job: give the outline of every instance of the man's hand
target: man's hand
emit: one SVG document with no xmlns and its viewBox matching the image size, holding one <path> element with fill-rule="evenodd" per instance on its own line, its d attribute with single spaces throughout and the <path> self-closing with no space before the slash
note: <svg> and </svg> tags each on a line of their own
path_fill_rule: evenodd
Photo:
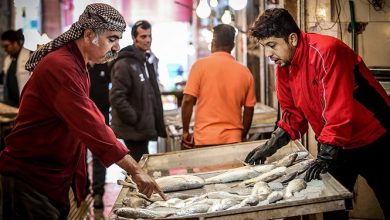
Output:
<svg viewBox="0 0 390 220">
<path fill-rule="evenodd" d="M 123 169 L 129 174 L 130 174 L 132 179 L 137 185 L 139 192 L 147 196 L 148 197 L 150 197 L 153 193 L 155 191 L 165 200 L 166 200 L 166 196 L 165 195 L 154 180 L 154 179 L 147 174 L 137 163 L 131 156 L 127 154 L 120 160 L 116 163 L 116 164 Z"/>
<path fill-rule="evenodd" d="M 132 175 L 132 180 L 137 184 L 139 192 L 145 195 L 150 198 L 154 191 L 156 191 L 166 202 L 167 198 L 165 194 L 164 194 L 158 185 L 153 178 L 152 178 L 144 172 L 143 171 L 139 173 L 137 173 Z"/>
<path fill-rule="evenodd" d="M 257 147 L 249 153 L 246 157 L 245 162 L 249 164 L 254 164 L 265 163 L 263 162 L 267 159 L 266 158 L 274 154 L 278 149 L 287 144 L 290 140 L 291 139 L 287 132 L 286 132 L 281 128 L 277 128 L 272 134 L 271 138 L 264 144 L 258 147 Z"/>
<path fill-rule="evenodd" d="M 182 137 L 181 135 L 181 140 L 182 150 L 188 149 L 192 149 L 194 146 L 194 142 L 193 135 L 187 132 L 183 132 Z"/>
<path fill-rule="evenodd" d="M 332 166 L 337 159 L 338 154 L 339 150 L 339 147 L 325 144 L 320 144 L 318 153 L 317 158 L 310 166 L 306 172 L 305 178 L 304 178 L 307 183 L 313 179 L 321 179 L 320 174 L 328 172 L 329 167 Z"/>
</svg>

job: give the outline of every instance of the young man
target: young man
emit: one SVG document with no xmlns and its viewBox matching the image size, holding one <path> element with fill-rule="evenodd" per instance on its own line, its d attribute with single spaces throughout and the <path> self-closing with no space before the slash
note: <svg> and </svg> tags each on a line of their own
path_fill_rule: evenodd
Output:
<svg viewBox="0 0 390 220">
<path fill-rule="evenodd" d="M 215 145 L 242 142 L 245 139 L 251 125 L 256 99 L 254 93 L 254 85 L 253 78 L 248 68 L 236 61 L 230 53 L 234 47 L 235 31 L 234 27 L 225 24 L 221 24 L 214 27 L 212 45 L 211 50 L 212 54 L 195 62 L 192 67 L 184 91 L 184 96 L 182 104 L 182 121 L 183 125 L 182 144 L 184 148 L 190 148 L 194 145 L 199 146 Z M 195 103 L 196 105 L 194 135 L 189 134 L 189 125 L 193 110 Z M 194 141 L 192 144 L 192 137 Z"/>
<path fill-rule="evenodd" d="M 390 152 L 390 101 L 385 91 L 372 75 L 360 56 L 340 40 L 333 37 L 300 31 L 292 16 L 284 9 L 279 8 L 267 10 L 257 18 L 250 30 L 250 35 L 258 40 L 265 49 L 265 54 L 277 64 L 277 97 L 282 109 L 282 117 L 273 135 L 264 145 L 257 148 L 248 154 L 245 162 L 252 163 L 257 163 L 264 160 L 290 141 L 298 139 L 307 131 L 309 122 L 315 132 L 318 143 L 318 153 L 317 158 L 306 173 L 305 180 L 320 179 L 320 173 L 329 172 L 349 190 L 353 192 L 353 187 L 358 175 L 363 176 L 371 187 L 379 201 L 386 219 L 390 219 L 390 189 L 382 176 L 388 174 L 388 156 Z M 338 211 L 323 214 L 325 219 L 348 219 L 348 211 Z"/>
<path fill-rule="evenodd" d="M 114 8 L 105 4 L 92 4 L 87 6 L 77 22 L 66 32 L 44 46 L 33 54 L 27 63 L 26 68 L 33 73 L 23 92 L 15 127 L 6 140 L 6 147 L 0 154 L 0 219 L 66 219 L 69 209 L 69 191 L 71 186 L 78 204 L 82 201 L 85 195 L 85 185 L 87 180 L 85 155 L 87 146 L 90 151 L 98 157 L 105 166 L 115 163 L 129 173 L 138 185 L 140 192 L 150 196 L 155 190 L 164 197 L 153 179 L 147 175 L 128 154 L 128 151 L 116 138 L 111 129 L 105 124 L 103 116 L 89 97 L 89 89 L 90 83 L 87 70 L 87 63 L 103 63 L 115 57 L 119 49 L 119 41 L 126 26 L 124 19 Z"/>
<path fill-rule="evenodd" d="M 143 154 L 148 154 L 148 142 L 158 137 L 166 137 L 166 133 L 163 116 L 163 110 L 160 91 L 158 84 L 156 62 L 153 62 L 152 58 L 157 61 L 155 57 L 150 57 L 150 51 L 152 39 L 151 28 L 151 24 L 144 20 L 140 20 L 133 25 L 132 30 L 133 45 L 123 48 L 119 53 L 118 59 L 113 62 L 111 72 L 112 88 L 110 91 L 110 101 L 112 108 L 112 121 L 111 126 L 117 137 L 123 139 L 130 152 L 130 154 L 136 161 L 140 160 Z"/>
<path fill-rule="evenodd" d="M 31 51 L 23 47 L 24 39 L 23 35 L 20 31 L 9 30 L 4 32 L 1 36 L 1 42 L 2 46 L 8 55 L 4 58 L 3 68 L 1 76 L 3 76 L 4 88 L 4 94 L 3 101 L 7 104 L 15 107 L 19 106 L 20 95 L 24 86 L 30 77 L 30 72 L 25 69 L 25 65 L 30 56 Z"/>
</svg>

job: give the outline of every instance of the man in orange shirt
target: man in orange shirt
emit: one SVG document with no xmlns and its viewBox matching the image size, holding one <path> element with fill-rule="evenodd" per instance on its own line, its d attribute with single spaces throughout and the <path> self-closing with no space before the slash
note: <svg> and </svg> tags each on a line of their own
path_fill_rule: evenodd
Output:
<svg viewBox="0 0 390 220">
<path fill-rule="evenodd" d="M 235 31 L 234 27 L 224 24 L 214 27 L 211 55 L 205 58 L 200 59 L 196 62 L 192 66 L 186 86 L 184 90 L 184 95 L 182 105 L 182 121 L 183 125 L 182 144 L 184 148 L 190 148 L 194 146 L 203 146 L 233 143 L 244 141 L 251 125 L 256 99 L 254 92 L 254 86 L 253 77 L 248 68 L 237 62 L 230 53 L 234 47 Z M 193 110 L 196 103 L 194 135 L 189 134 L 189 125 Z M 242 107 L 244 107 L 244 111 L 242 114 Z"/>
</svg>

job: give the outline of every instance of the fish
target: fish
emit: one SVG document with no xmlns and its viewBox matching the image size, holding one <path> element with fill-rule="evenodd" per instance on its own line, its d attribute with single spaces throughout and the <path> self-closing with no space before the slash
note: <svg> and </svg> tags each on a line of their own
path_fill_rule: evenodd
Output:
<svg viewBox="0 0 390 220">
<path fill-rule="evenodd" d="M 286 183 L 296 178 L 302 173 L 306 171 L 309 167 L 313 160 L 314 159 L 305 159 L 307 160 L 303 160 L 289 167 L 287 167 L 286 172 L 286 174 L 272 181 L 275 182 Z"/>
<path fill-rule="evenodd" d="M 286 167 L 282 166 L 280 166 L 268 172 L 262 174 L 254 178 L 247 180 L 244 181 L 239 184 L 239 186 L 243 187 L 245 186 L 254 185 L 255 183 L 260 181 L 269 182 L 276 179 L 281 176 L 285 174 Z"/>
<path fill-rule="evenodd" d="M 167 176 L 159 178 L 155 180 L 158 185 L 163 192 L 168 192 L 185 190 L 199 188 L 203 187 L 205 183 L 204 179 L 200 177 L 193 175 L 176 175 L 172 176 Z"/>
<path fill-rule="evenodd" d="M 206 184 L 210 184 L 225 183 L 244 180 L 252 178 L 259 175 L 259 174 L 267 172 L 273 169 L 274 169 L 275 166 L 270 164 L 265 165 L 263 164 L 264 165 L 251 166 L 247 166 L 234 169 L 228 171 L 212 177 L 205 179 Z"/>
<path fill-rule="evenodd" d="M 174 216 L 185 216 L 195 214 L 205 213 L 209 210 L 210 206 L 209 204 L 205 203 L 195 203 L 197 204 L 192 204 L 184 208 L 183 208 L 179 211 L 174 214 Z"/>
<path fill-rule="evenodd" d="M 154 207 L 153 210 L 154 212 L 166 217 L 172 215 L 177 212 L 180 211 L 180 208 L 170 207 L 162 207 L 156 206 L 158 207 Z"/>
<path fill-rule="evenodd" d="M 283 198 L 286 199 L 287 199 L 293 196 L 293 193 L 298 192 L 306 188 L 306 181 L 305 183 L 304 179 L 295 179 L 291 181 L 290 181 L 287 186 L 284 193 Z"/>
<path fill-rule="evenodd" d="M 291 153 L 272 163 L 270 163 L 278 167 L 282 166 L 287 167 L 291 166 L 296 159 L 298 155 L 296 152 L 292 152 L 294 153 Z"/>
<path fill-rule="evenodd" d="M 305 150 L 303 151 L 298 151 L 296 152 L 298 155 L 296 159 L 296 161 L 299 161 L 305 159 L 309 154 L 309 152 Z"/>
<path fill-rule="evenodd" d="M 215 199 L 221 199 L 230 198 L 241 201 L 245 199 L 247 197 L 245 196 L 238 195 L 223 191 L 212 191 L 214 192 L 210 192 L 202 195 L 200 196 L 204 198 Z"/>
<path fill-rule="evenodd" d="M 159 218 L 166 217 L 161 214 L 158 213 L 151 210 L 138 208 L 125 207 L 121 207 L 114 210 L 114 214 L 115 214 L 121 217 L 130 218 Z"/>
<path fill-rule="evenodd" d="M 226 210 L 229 210 L 236 209 L 248 206 L 254 206 L 258 204 L 259 200 L 257 196 L 253 196 L 251 195 L 249 196 L 238 204 L 231 207 Z"/>
<path fill-rule="evenodd" d="M 259 181 L 253 186 L 251 196 L 256 196 L 260 199 L 262 200 L 266 199 L 268 195 L 272 192 L 272 190 L 268 185 L 267 183 L 263 181 Z"/>
<path fill-rule="evenodd" d="M 231 207 L 240 203 L 241 202 L 232 198 L 224 198 L 226 199 L 222 199 L 215 203 L 209 208 L 208 213 L 213 212 L 215 212 L 225 210 Z"/>
<path fill-rule="evenodd" d="M 166 201 L 157 201 L 148 206 L 147 209 L 154 209 L 156 207 L 162 207 L 177 208 L 181 208 L 185 207 L 185 201 L 181 199 L 177 198 L 173 198 Z"/>
<path fill-rule="evenodd" d="M 267 200 L 269 204 L 272 203 L 273 203 L 282 199 L 283 199 L 283 195 L 284 195 L 283 191 L 274 191 L 272 192 L 268 195 Z"/>
<path fill-rule="evenodd" d="M 152 203 L 142 198 L 134 196 L 126 196 L 122 201 L 123 204 L 128 207 L 137 208 L 143 208 L 151 204 Z"/>
</svg>

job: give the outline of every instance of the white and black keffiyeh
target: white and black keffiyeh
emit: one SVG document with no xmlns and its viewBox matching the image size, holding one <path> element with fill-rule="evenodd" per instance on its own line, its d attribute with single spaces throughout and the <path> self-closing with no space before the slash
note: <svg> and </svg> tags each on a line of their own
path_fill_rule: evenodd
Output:
<svg viewBox="0 0 390 220">
<path fill-rule="evenodd" d="M 122 15 L 115 9 L 111 6 L 106 4 L 101 3 L 89 4 L 84 11 L 80 16 L 78 21 L 73 24 L 70 29 L 59 36 L 53 40 L 43 46 L 32 54 L 27 62 L 25 67 L 27 71 L 32 71 L 41 59 L 49 53 L 61 47 L 69 42 L 80 38 L 84 30 L 88 28 L 95 29 L 100 29 L 112 31 L 117 31 L 124 32 L 126 27 L 125 21 Z"/>
</svg>

